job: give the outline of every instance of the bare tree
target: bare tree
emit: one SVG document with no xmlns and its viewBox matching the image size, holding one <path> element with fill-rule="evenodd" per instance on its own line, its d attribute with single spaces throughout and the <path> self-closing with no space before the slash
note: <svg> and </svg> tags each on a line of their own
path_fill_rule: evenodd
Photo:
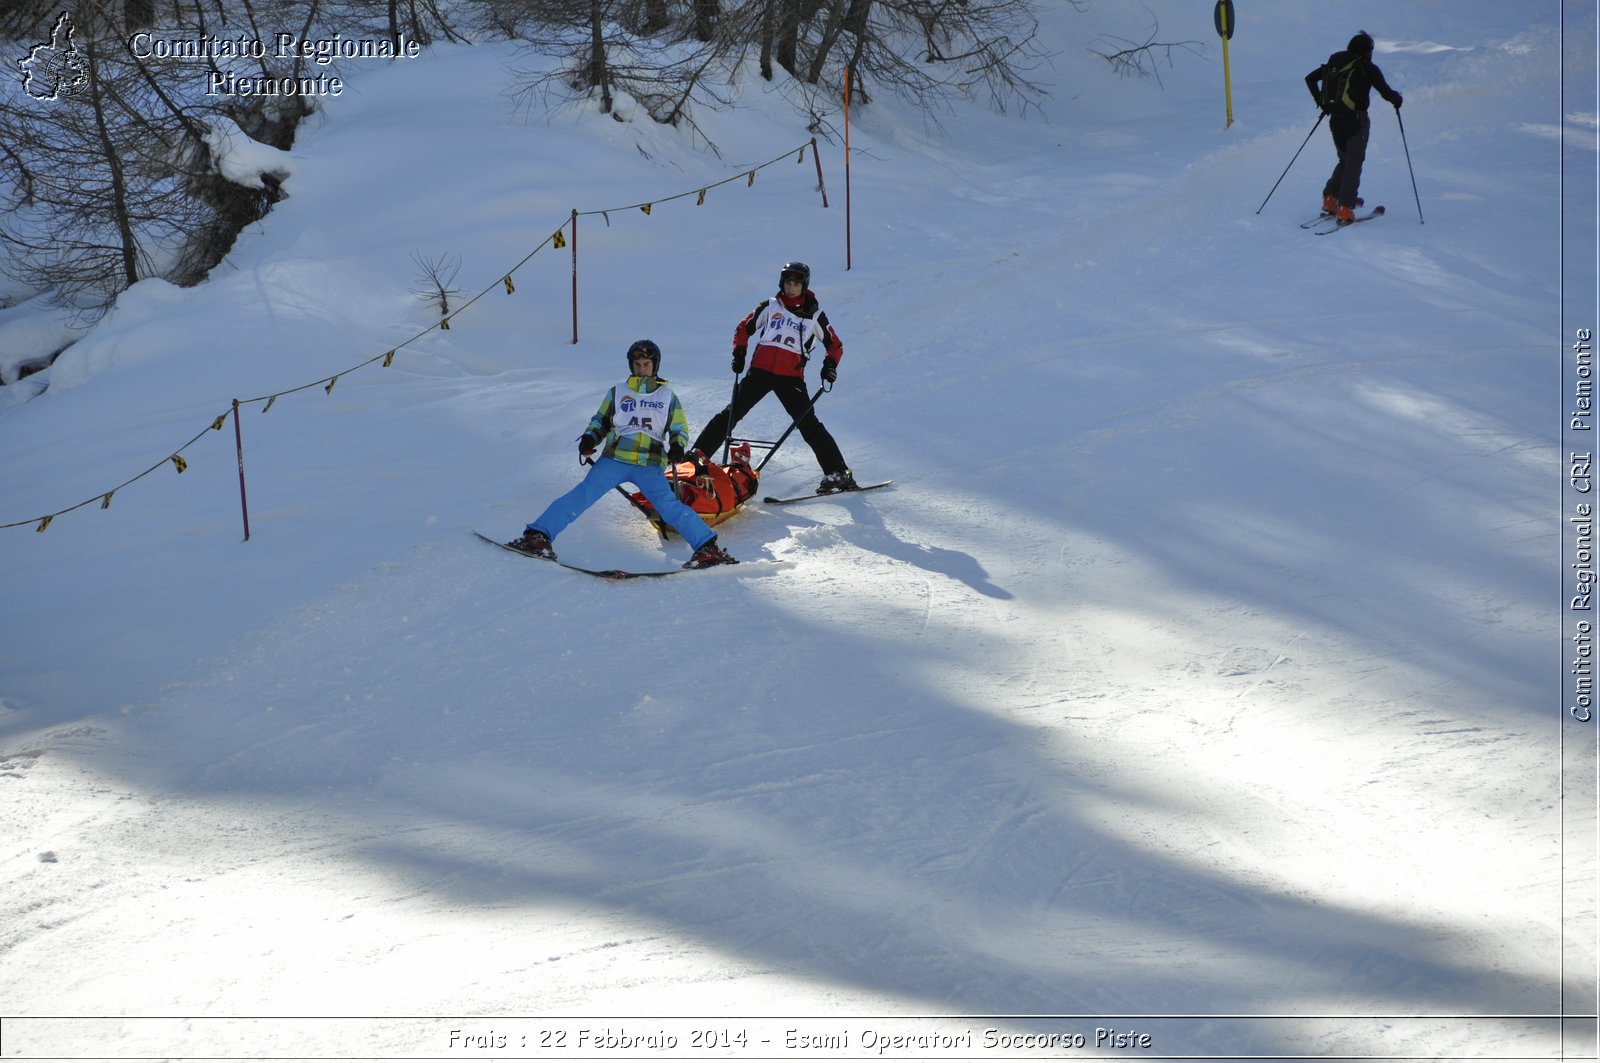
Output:
<svg viewBox="0 0 1600 1063">
<path fill-rule="evenodd" d="M 930 105 L 942 98 L 986 91 L 992 103 L 1002 109 L 1016 101 L 1034 102 L 1045 94 L 1027 75 L 1046 55 L 1036 42 L 1037 27 L 1032 0 L 750 0 L 759 7 L 757 37 L 762 75 L 770 79 L 778 66 L 805 84 L 838 90 L 848 69 L 857 87 L 873 82 Z M 1080 10 L 1089 0 L 1066 0 Z"/>
<path fill-rule="evenodd" d="M 906 96 L 931 109 L 952 96 L 984 96 L 998 109 L 1034 106 L 1046 95 L 1031 73 L 1047 56 L 1038 44 L 1034 0 L 77 0 L 73 6 L 80 49 L 40 63 L 41 82 L 73 88 L 50 99 L 14 92 L 0 96 L 0 268 L 91 311 L 142 277 L 158 276 L 183 284 L 199 281 L 226 254 L 238 232 L 264 215 L 283 192 L 270 173 L 245 184 L 228 178 L 219 164 L 216 130 L 221 124 L 285 151 L 317 103 L 303 92 L 212 95 L 194 89 L 197 68 L 214 77 L 247 77 L 271 84 L 327 71 L 302 52 L 166 58 L 136 54 L 128 44 L 134 27 L 188 39 L 270 40 L 287 26 L 305 40 L 338 32 L 400 41 L 465 40 L 473 31 L 522 40 L 536 56 L 513 87 L 516 97 L 592 98 L 607 115 L 630 99 L 653 119 L 696 129 L 695 108 L 729 106 L 738 66 L 747 55 L 758 56 L 760 76 L 772 80 L 783 70 L 799 85 L 814 128 L 826 128 L 829 105 L 849 78 L 859 104 L 881 90 Z M 51 39 L 57 0 L 4 0 L 0 5 L 0 45 L 15 53 Z M 1151 76 L 1194 42 L 1161 42 L 1154 27 L 1143 43 L 1101 37 L 1090 47 L 1121 73 Z M 1063 0 L 1081 10 L 1090 0 Z"/>
<path fill-rule="evenodd" d="M 413 252 L 411 257 L 418 270 L 417 278 L 421 286 L 412 291 L 434 306 L 441 318 L 447 319 L 451 313 L 451 298 L 461 294 L 453 285 L 462 264 L 459 256 L 435 256 L 425 257 L 419 252 Z"/>
<path fill-rule="evenodd" d="M 526 41 L 536 56 L 566 58 L 558 73 L 533 62 L 522 72 L 517 94 L 526 103 L 534 96 L 595 97 L 602 113 L 613 113 L 618 93 L 627 92 L 657 121 L 693 124 L 693 104 L 725 105 L 738 61 L 754 52 L 761 76 L 771 80 L 780 68 L 802 84 L 838 93 L 849 69 L 862 102 L 869 82 L 918 99 L 927 106 L 944 97 L 986 91 L 995 106 L 1035 102 L 1045 94 L 1028 73 L 1045 55 L 1037 44 L 1032 0 L 721 0 L 686 0 L 670 9 L 663 0 L 482 0 L 490 23 Z M 1089 0 L 1065 0 L 1080 8 Z"/>
<path fill-rule="evenodd" d="M 77 0 L 67 17 L 45 0 L 11 0 L 0 12 L 0 49 L 34 58 L 42 85 L 0 96 L 0 270 L 93 316 L 123 289 L 146 276 L 196 284 L 224 257 L 243 228 L 262 217 L 283 194 L 273 173 L 242 183 L 224 174 L 218 153 L 226 131 L 235 128 L 254 140 L 287 150 L 317 101 L 297 86 L 323 68 L 302 49 L 281 58 L 270 46 L 251 52 L 173 56 L 133 45 L 136 30 L 148 27 L 156 38 L 191 41 L 235 39 L 270 43 L 279 32 L 294 31 L 304 41 L 340 32 L 399 40 L 457 39 L 437 0 Z M 207 78 L 236 77 L 286 89 L 235 94 L 206 92 Z"/>
<path fill-rule="evenodd" d="M 1089 48 L 1090 52 L 1106 60 L 1118 75 L 1150 78 L 1161 84 L 1159 69 L 1163 64 L 1170 68 L 1173 64 L 1173 52 L 1182 51 L 1200 55 L 1203 47 L 1196 41 L 1161 42 L 1156 39 L 1160 26 L 1153 22 L 1143 42 L 1104 35 L 1095 39 Z"/>
<path fill-rule="evenodd" d="M 81 10 L 71 42 L 87 73 L 82 91 L 40 99 L 8 96 L 0 107 L 0 138 L 21 179 L 11 184 L 9 209 L 0 213 L 0 243 L 6 250 L 5 270 L 40 291 L 52 291 L 57 300 L 93 312 L 141 277 L 160 275 L 177 260 L 204 207 L 184 192 L 183 129 L 158 113 L 139 78 L 129 77 L 118 45 L 118 27 L 106 24 L 101 8 L 87 7 Z"/>
<path fill-rule="evenodd" d="M 48 40 L 48 32 L 52 22 L 61 12 L 58 0 L 9 0 L 0 7 L 0 39 L 32 45 Z"/>
<path fill-rule="evenodd" d="M 516 24 L 516 35 L 526 43 L 537 61 L 522 71 L 514 94 L 526 104 L 536 99 L 594 97 L 602 114 L 613 114 L 619 93 L 626 93 L 657 122 L 694 124 L 690 104 L 697 100 L 716 106 L 725 105 L 742 12 L 717 10 L 714 3 L 691 5 L 682 24 L 661 24 L 669 9 L 653 0 L 538 0 Z M 551 55 L 566 61 L 553 71 L 543 60 Z M 511 25 L 502 2 L 498 6 L 501 24 Z"/>
</svg>

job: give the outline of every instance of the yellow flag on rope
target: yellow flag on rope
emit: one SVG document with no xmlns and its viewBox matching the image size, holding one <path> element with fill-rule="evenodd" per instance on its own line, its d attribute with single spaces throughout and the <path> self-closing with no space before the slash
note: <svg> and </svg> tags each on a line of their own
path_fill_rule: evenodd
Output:
<svg viewBox="0 0 1600 1063">
<path fill-rule="evenodd" d="M 186 471 L 188 464 L 186 460 L 181 455 L 175 454 L 170 459 L 175 466 L 178 473 L 181 474 Z"/>
<path fill-rule="evenodd" d="M 566 246 L 566 241 L 562 232 L 558 229 L 553 235 L 553 247 L 560 250 Z"/>
<path fill-rule="evenodd" d="M 49 526 L 53 519 L 51 516 L 45 516 L 37 527 L 35 532 L 44 532 Z"/>
</svg>

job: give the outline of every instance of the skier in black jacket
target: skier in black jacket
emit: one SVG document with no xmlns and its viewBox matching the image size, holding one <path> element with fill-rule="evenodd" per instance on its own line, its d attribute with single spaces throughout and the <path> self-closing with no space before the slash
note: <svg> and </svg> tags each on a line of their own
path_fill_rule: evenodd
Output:
<svg viewBox="0 0 1600 1063">
<path fill-rule="evenodd" d="M 1402 96 L 1388 85 L 1380 69 L 1371 61 L 1374 49 L 1374 39 L 1363 31 L 1352 37 L 1345 50 L 1334 53 L 1325 63 L 1307 75 L 1305 82 L 1318 106 L 1327 114 L 1338 161 L 1323 189 L 1323 212 L 1336 215 L 1339 225 L 1354 221 L 1354 209 L 1360 202 L 1358 192 L 1370 130 L 1368 111 L 1371 89 L 1375 90 L 1398 110 L 1403 102 Z"/>
</svg>

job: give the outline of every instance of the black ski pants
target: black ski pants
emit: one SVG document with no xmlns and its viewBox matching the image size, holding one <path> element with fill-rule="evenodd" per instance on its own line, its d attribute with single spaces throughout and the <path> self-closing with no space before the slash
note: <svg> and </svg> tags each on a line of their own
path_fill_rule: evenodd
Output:
<svg viewBox="0 0 1600 1063">
<path fill-rule="evenodd" d="M 1370 120 L 1367 111 L 1352 112 L 1341 108 L 1332 115 L 1329 126 L 1338 157 L 1338 161 L 1323 189 L 1324 196 L 1334 195 L 1340 204 L 1355 209 L 1370 131 Z"/>
<path fill-rule="evenodd" d="M 798 422 L 798 431 L 813 452 L 824 474 L 844 472 L 848 467 L 834 438 L 815 414 L 804 378 L 777 375 L 760 369 L 751 369 L 736 387 L 732 402 L 707 423 L 694 443 L 694 447 L 713 459 L 735 425 L 769 393 L 776 394 L 785 411 Z"/>
</svg>

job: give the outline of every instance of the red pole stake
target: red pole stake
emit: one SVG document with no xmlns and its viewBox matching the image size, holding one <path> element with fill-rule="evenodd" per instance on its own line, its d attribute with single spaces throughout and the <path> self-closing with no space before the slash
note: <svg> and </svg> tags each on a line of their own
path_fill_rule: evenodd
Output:
<svg viewBox="0 0 1600 1063">
<path fill-rule="evenodd" d="M 578 213 L 574 207 L 571 216 L 571 230 L 572 308 L 572 342 L 575 346 L 578 342 L 578 270 L 577 223 Z"/>
<path fill-rule="evenodd" d="M 242 445 L 242 434 L 239 415 L 239 403 L 236 398 L 232 403 L 232 408 L 236 439 L 236 449 L 238 465 L 244 534 L 244 541 L 248 541 L 250 537 L 243 450 Z"/>
<path fill-rule="evenodd" d="M 821 194 L 822 204 L 825 209 L 829 207 L 827 199 L 824 180 L 818 152 L 816 138 L 811 138 L 811 148 L 815 165 L 817 171 L 819 190 Z"/>
</svg>

